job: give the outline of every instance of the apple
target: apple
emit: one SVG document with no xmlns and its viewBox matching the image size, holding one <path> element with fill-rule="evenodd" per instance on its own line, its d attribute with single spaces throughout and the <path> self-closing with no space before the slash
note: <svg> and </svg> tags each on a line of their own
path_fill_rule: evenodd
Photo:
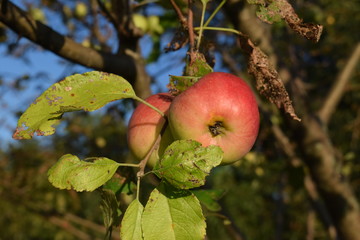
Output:
<svg viewBox="0 0 360 240">
<path fill-rule="evenodd" d="M 166 121 L 167 120 L 157 112 L 144 104 L 139 104 L 136 108 L 133 113 L 128 125 L 127 141 L 130 149 L 136 158 L 140 160 L 144 159 L 151 149 L 160 133 Z M 169 126 L 167 126 L 162 134 L 161 140 L 158 148 L 153 151 L 147 163 L 149 167 L 153 167 L 168 145 L 169 145 L 173 142 L 173 138 Z M 160 93 L 151 96 L 146 99 L 146 101 L 166 114 L 173 99 L 173 97 L 168 93 Z"/>
<path fill-rule="evenodd" d="M 175 139 L 192 139 L 202 143 L 203 146 L 216 145 L 221 147 L 224 153 L 222 165 L 232 163 L 240 159 L 251 149 L 257 137 L 259 126 L 259 115 L 258 106 L 254 94 L 248 85 L 240 78 L 231 74 L 220 72 L 214 72 L 206 75 L 193 85 L 174 98 L 170 106 L 169 113 L 169 120 L 171 131 Z"/>
</svg>

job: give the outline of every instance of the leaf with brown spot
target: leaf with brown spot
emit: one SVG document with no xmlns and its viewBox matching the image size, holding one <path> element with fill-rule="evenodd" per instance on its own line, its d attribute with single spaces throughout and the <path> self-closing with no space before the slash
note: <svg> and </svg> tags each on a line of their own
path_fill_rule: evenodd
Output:
<svg viewBox="0 0 360 240">
<path fill-rule="evenodd" d="M 302 19 L 300 19 L 291 5 L 287 0 L 276 0 L 269 3 L 266 1 L 260 1 L 248 0 L 248 3 L 253 4 L 260 5 L 259 9 L 257 13 L 258 18 L 267 23 L 271 24 L 279 21 L 282 19 L 284 19 L 292 30 L 311 41 L 318 42 L 323 30 L 323 26 L 318 24 L 308 23 L 304 23 Z"/>
<path fill-rule="evenodd" d="M 112 177 L 119 166 L 118 163 L 110 159 L 102 157 L 94 158 L 93 157 L 94 161 L 90 162 L 81 160 L 76 156 L 70 154 L 66 154 L 60 158 L 56 164 L 49 169 L 48 174 L 48 179 L 51 184 L 55 187 L 61 189 L 73 189 L 77 191 L 92 191 L 104 184 Z"/>
<path fill-rule="evenodd" d="M 13 136 L 14 139 L 30 139 L 35 134 L 42 136 L 52 135 L 55 131 L 54 125 L 58 123 L 64 113 L 68 112 L 84 110 L 85 111 L 93 111 L 102 107 L 108 103 L 119 99 L 136 97 L 135 93 L 130 84 L 126 80 L 119 76 L 112 74 L 101 72 L 94 71 L 81 74 L 77 74 L 67 77 L 63 80 L 50 86 L 42 95 L 38 97 L 22 115 L 18 122 L 17 128 Z"/>
</svg>

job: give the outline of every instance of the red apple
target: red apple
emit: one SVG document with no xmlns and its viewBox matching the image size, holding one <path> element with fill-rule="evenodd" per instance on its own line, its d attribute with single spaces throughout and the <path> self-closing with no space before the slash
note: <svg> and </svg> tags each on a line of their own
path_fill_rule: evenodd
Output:
<svg viewBox="0 0 360 240">
<path fill-rule="evenodd" d="M 132 116 L 129 122 L 127 138 L 129 147 L 131 151 L 138 160 L 143 160 L 154 144 L 163 127 L 166 119 L 157 112 L 144 104 L 140 104 L 134 111 Z M 153 167 L 168 145 L 172 143 L 173 139 L 169 127 L 166 127 L 161 139 L 160 145 L 151 155 L 148 161 L 148 166 Z M 173 98 L 169 93 L 160 93 L 151 96 L 145 100 L 154 106 L 166 114 L 167 114 L 170 104 Z"/>
<path fill-rule="evenodd" d="M 219 72 L 214 72 L 204 76 L 192 86 L 187 89 L 178 96 L 174 98 L 169 110 L 169 120 L 172 133 L 175 139 L 192 139 L 202 143 L 203 146 L 216 145 L 221 147 L 224 153 L 222 164 L 229 164 L 238 160 L 250 151 L 257 137 L 259 126 L 259 115 L 258 106 L 254 95 L 251 89 L 242 79 L 231 74 Z"/>
</svg>

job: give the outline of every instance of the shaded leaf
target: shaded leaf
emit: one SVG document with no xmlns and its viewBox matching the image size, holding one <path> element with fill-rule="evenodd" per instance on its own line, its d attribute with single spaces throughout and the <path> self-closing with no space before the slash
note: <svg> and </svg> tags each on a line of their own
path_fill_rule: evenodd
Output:
<svg viewBox="0 0 360 240">
<path fill-rule="evenodd" d="M 101 197 L 100 208 L 102 212 L 103 216 L 104 225 L 106 228 L 106 234 L 107 236 L 111 236 L 111 234 L 113 226 L 118 226 L 120 223 L 120 219 L 121 211 L 119 207 L 119 203 L 114 193 L 110 190 L 101 190 Z"/>
<path fill-rule="evenodd" d="M 203 190 L 204 189 L 200 189 L 198 190 L 191 190 L 191 191 L 207 209 L 211 211 L 219 211 L 221 210 L 221 206 L 220 205 L 217 201 L 224 195 L 224 190 L 209 189 Z"/>
<path fill-rule="evenodd" d="M 119 165 L 119 164 L 114 161 L 110 159 L 104 158 L 97 158 L 92 162 L 82 161 L 76 156 L 69 154 L 65 154 L 67 155 L 62 156 L 54 166 L 49 169 L 48 174 L 48 178 L 50 182 L 55 187 L 62 189 L 70 189 L 72 188 L 77 191 L 92 191 L 99 187 L 105 183 L 113 176 Z"/>
<path fill-rule="evenodd" d="M 121 223 L 120 235 L 121 239 L 130 240 L 139 240 L 143 239 L 142 224 L 142 216 L 144 207 L 142 205 L 138 200 L 139 199 L 134 199 L 128 207 L 124 215 L 124 217 Z M 155 228 L 154 231 L 156 230 Z"/>
<path fill-rule="evenodd" d="M 77 74 L 67 77 L 63 80 L 50 86 L 43 94 L 34 101 L 27 110 L 23 113 L 18 122 L 17 128 L 13 136 L 16 139 L 31 139 L 35 133 L 40 136 L 52 135 L 55 131 L 54 125 L 59 122 L 63 114 L 67 112 L 83 110 L 86 111 L 93 111 L 102 107 L 109 102 L 125 98 L 133 98 L 135 95 L 133 88 L 126 80 L 119 76 L 102 72 L 95 71 L 82 74 Z"/>
<path fill-rule="evenodd" d="M 116 194 L 120 193 L 131 194 L 133 193 L 136 188 L 136 184 L 134 182 L 130 181 L 126 178 L 119 175 L 120 174 L 115 173 L 115 175 L 108 181 L 103 185 L 103 189 L 105 189 L 110 190 Z"/>
<path fill-rule="evenodd" d="M 214 145 L 206 147 L 202 147 L 201 143 L 191 140 L 179 140 L 172 143 L 165 151 L 162 158 L 158 161 L 153 170 L 154 173 L 161 178 L 163 178 L 175 187 L 183 189 L 195 188 L 205 184 L 205 178 L 210 172 L 212 168 L 220 164 L 222 160 L 223 152 L 220 147 Z"/>
<path fill-rule="evenodd" d="M 153 190 L 143 212 L 142 221 L 143 235 L 145 240 L 173 240 L 178 239 L 195 240 L 204 239 L 206 226 L 205 219 L 202 213 L 201 205 L 196 197 L 188 191 L 177 189 L 165 183 L 161 183 L 158 188 Z"/>
<path fill-rule="evenodd" d="M 272 103 L 276 104 L 278 108 L 282 108 L 295 120 L 301 120 L 296 114 L 289 96 L 281 79 L 278 73 L 272 65 L 271 65 L 267 56 L 260 48 L 256 47 L 248 37 L 244 35 L 239 35 L 240 46 L 244 52 L 248 54 L 249 58 L 248 63 L 248 69 L 249 73 L 255 77 L 257 90 L 264 96 Z"/>
</svg>

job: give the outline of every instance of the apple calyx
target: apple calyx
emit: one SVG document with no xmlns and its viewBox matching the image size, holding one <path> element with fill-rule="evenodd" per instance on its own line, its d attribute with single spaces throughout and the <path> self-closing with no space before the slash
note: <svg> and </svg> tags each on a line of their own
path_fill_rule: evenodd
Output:
<svg viewBox="0 0 360 240">
<path fill-rule="evenodd" d="M 209 125 L 208 127 L 210 132 L 213 138 L 214 137 L 215 137 L 219 135 L 224 133 L 225 127 L 223 126 L 223 122 L 221 121 L 214 121 L 216 122 L 212 125 Z"/>
</svg>

